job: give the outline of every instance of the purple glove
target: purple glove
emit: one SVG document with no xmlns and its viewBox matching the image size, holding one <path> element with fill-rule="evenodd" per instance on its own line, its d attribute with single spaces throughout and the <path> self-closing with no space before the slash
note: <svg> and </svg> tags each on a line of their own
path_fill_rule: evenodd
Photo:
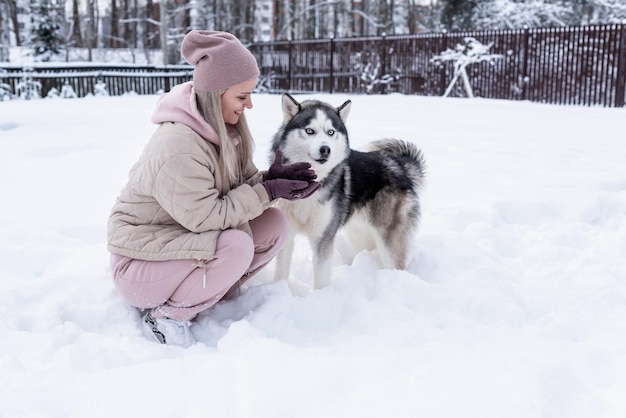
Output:
<svg viewBox="0 0 626 418">
<path fill-rule="evenodd" d="M 274 162 L 272 163 L 264 177 L 264 180 L 270 180 L 280 178 L 295 180 L 301 180 L 309 182 L 313 180 L 317 177 L 314 170 L 310 169 L 311 165 L 306 162 L 300 162 L 289 164 L 283 164 L 284 159 L 281 151 L 276 149 Z"/>
<path fill-rule="evenodd" d="M 313 194 L 321 185 L 321 183 L 312 181 L 310 182 L 299 180 L 292 180 L 279 178 L 265 181 L 262 184 L 265 188 L 271 200 L 278 198 L 283 198 L 289 200 L 293 200 L 306 198 Z"/>
</svg>

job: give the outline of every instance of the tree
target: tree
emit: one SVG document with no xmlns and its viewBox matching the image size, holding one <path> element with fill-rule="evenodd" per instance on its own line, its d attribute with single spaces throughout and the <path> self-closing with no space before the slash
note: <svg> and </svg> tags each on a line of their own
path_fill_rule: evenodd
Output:
<svg viewBox="0 0 626 418">
<path fill-rule="evenodd" d="M 161 50 L 163 51 L 163 65 L 179 64 L 181 59 L 180 52 L 180 45 L 184 36 L 190 28 L 190 12 L 193 5 L 184 0 L 159 0 Z"/>
<path fill-rule="evenodd" d="M 35 56 L 42 61 L 48 61 L 55 55 L 61 53 L 60 49 L 64 42 L 64 38 L 62 34 L 62 30 L 64 22 L 64 4 L 58 4 L 53 0 L 38 0 L 33 3 L 32 14 L 32 28 L 31 45 L 33 48 Z"/>
<path fill-rule="evenodd" d="M 565 26 L 569 24 L 580 24 L 580 17 L 574 14 L 571 7 L 570 2 L 565 3 L 545 0 L 529 0 L 521 2 L 514 0 L 486 0 L 478 3 L 473 11 L 472 24 L 475 29 L 520 29 L 526 27 L 544 27 Z"/>
<path fill-rule="evenodd" d="M 87 10 L 84 28 L 85 28 L 85 35 L 84 37 L 88 51 L 88 60 L 91 61 L 92 59 L 92 50 L 96 45 L 97 38 L 96 38 L 98 23 L 98 13 L 97 15 L 98 5 L 97 0 L 86 0 Z"/>
<path fill-rule="evenodd" d="M 312 39 L 317 38 L 409 34 L 426 31 L 456 30 L 488 30 L 612 23 L 621 23 L 626 20 L 626 0 L 324 0 L 0 0 L 0 61 L 8 59 L 8 46 L 19 45 L 31 39 L 31 28 L 22 26 L 31 9 L 50 18 L 53 6 L 68 3 L 69 20 L 58 20 L 67 35 L 65 47 L 88 47 L 88 60 L 92 59 L 92 48 L 109 46 L 163 50 L 166 64 L 180 63 L 179 46 L 183 36 L 191 29 L 223 30 L 233 33 L 245 43 L 270 39 L 281 40 Z M 51 36 L 43 32 L 54 28 L 38 26 L 39 38 Z M 55 49 L 54 41 L 47 46 L 38 38 L 41 47 Z M 58 40 L 56 48 L 64 44 Z"/>
<path fill-rule="evenodd" d="M 442 0 L 443 6 L 441 12 L 441 22 L 447 30 L 466 30 L 473 29 L 473 22 L 472 24 L 474 9 L 481 0 L 472 1 L 464 0 Z"/>
<path fill-rule="evenodd" d="M 10 26 L 12 26 L 17 46 L 21 45 L 20 27 L 18 17 L 18 9 L 15 0 L 2 0 L 0 3 L 0 45 L 11 45 L 8 41 L 10 37 Z M 0 61 L 2 61 L 1 57 L 2 51 L 0 51 Z"/>
<path fill-rule="evenodd" d="M 72 0 L 72 11 L 70 39 L 70 45 L 83 45 L 82 37 L 81 32 L 81 19 L 79 7 L 79 0 Z"/>
<path fill-rule="evenodd" d="M 453 61 L 454 75 L 443 96 L 447 97 L 460 77 L 463 83 L 463 87 L 468 97 L 473 98 L 474 94 L 467 75 L 466 68 L 468 65 L 482 62 L 487 62 L 493 65 L 495 60 L 503 58 L 500 54 L 491 54 L 489 50 L 493 45 L 493 43 L 485 45 L 473 37 L 464 37 L 464 44 L 457 44 L 454 49 L 447 49 L 440 54 L 432 58 L 431 62 L 438 64 L 449 61 Z"/>
<path fill-rule="evenodd" d="M 4 45 L 10 45 L 9 40 L 9 33 L 8 26 L 9 28 L 8 19 L 8 11 L 6 7 L 3 2 L 0 6 L 0 62 L 7 61 L 9 60 L 8 48 L 5 48 Z M 2 86 L 0 86 L 0 102 L 2 99 Z"/>
<path fill-rule="evenodd" d="M 572 11 L 572 15 L 578 17 L 580 24 L 616 23 L 623 23 L 626 18 L 626 1 L 622 0 L 579 0 L 575 2 L 567 2 L 571 3 Z"/>
<path fill-rule="evenodd" d="M 111 5 L 110 12 L 110 30 L 109 34 L 110 38 L 110 43 L 111 47 L 115 48 L 121 46 L 121 39 L 119 35 L 119 27 L 120 15 L 117 0 L 109 0 Z"/>
</svg>

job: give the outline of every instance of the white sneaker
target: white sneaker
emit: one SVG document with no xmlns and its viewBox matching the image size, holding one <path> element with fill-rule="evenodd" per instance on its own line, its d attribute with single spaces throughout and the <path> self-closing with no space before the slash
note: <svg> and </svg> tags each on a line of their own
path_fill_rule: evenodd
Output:
<svg viewBox="0 0 626 418">
<path fill-rule="evenodd" d="M 152 315 L 152 311 L 148 311 L 144 316 L 142 320 L 142 328 L 144 336 L 151 340 L 163 344 L 174 345 L 187 348 L 196 342 L 189 328 L 190 324 L 188 321 L 184 322 L 166 318 L 156 318 Z"/>
</svg>

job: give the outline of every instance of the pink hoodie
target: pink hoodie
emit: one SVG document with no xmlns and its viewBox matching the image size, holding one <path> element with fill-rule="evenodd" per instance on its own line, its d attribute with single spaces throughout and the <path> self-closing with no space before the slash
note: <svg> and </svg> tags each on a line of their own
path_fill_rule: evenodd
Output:
<svg viewBox="0 0 626 418">
<path fill-rule="evenodd" d="M 189 81 L 175 86 L 169 92 L 162 95 L 158 100 L 151 121 L 157 124 L 165 122 L 179 122 L 191 128 L 206 140 L 216 145 L 219 145 L 219 139 L 214 129 L 209 123 L 205 121 L 198 109 L 196 92 L 193 86 L 193 82 Z M 229 128 L 229 135 L 234 142 L 238 143 L 239 139 L 238 135 Z"/>
</svg>

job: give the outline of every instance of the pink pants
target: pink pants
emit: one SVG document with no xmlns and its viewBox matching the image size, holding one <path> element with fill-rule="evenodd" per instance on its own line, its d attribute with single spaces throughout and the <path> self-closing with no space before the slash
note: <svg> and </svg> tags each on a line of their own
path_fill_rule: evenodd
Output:
<svg viewBox="0 0 626 418">
<path fill-rule="evenodd" d="M 206 310 L 222 299 L 227 292 L 241 280 L 246 280 L 271 261 L 284 245 L 288 230 L 288 223 L 283 213 L 275 208 L 269 208 L 262 215 L 249 222 L 253 237 L 242 231 L 233 229 L 223 231 L 218 237 L 215 256 L 203 266 L 196 260 L 189 259 L 160 261 L 148 261 L 133 259 L 115 254 L 111 254 L 111 268 L 116 288 L 124 299 L 130 304 L 141 309 L 154 308 L 153 315 L 183 321 L 191 320 L 200 312 Z M 202 286 L 206 273 L 206 287 Z"/>
</svg>

